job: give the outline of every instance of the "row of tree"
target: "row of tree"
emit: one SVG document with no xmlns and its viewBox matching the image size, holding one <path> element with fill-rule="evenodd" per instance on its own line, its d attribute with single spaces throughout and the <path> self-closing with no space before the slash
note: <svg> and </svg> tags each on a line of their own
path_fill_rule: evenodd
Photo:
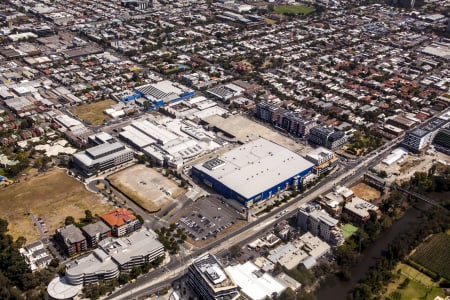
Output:
<svg viewBox="0 0 450 300">
<path fill-rule="evenodd" d="M 159 237 L 159 241 L 164 245 L 164 247 L 172 253 L 178 253 L 180 249 L 180 244 L 183 244 L 187 237 L 186 235 L 181 228 L 176 228 L 176 224 L 171 224 L 168 228 L 164 227 L 155 230 Z"/>
</svg>

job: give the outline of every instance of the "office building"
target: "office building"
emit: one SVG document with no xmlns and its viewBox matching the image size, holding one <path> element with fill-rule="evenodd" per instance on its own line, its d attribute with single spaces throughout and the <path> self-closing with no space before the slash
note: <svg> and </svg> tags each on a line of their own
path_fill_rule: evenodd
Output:
<svg viewBox="0 0 450 300">
<path fill-rule="evenodd" d="M 404 138 L 402 142 L 402 146 L 413 152 L 419 152 L 431 144 L 439 129 L 443 127 L 448 123 L 448 119 L 442 117 L 438 117 L 430 120 L 418 127 L 406 133 Z"/>
<path fill-rule="evenodd" d="M 78 289 L 81 289 L 81 285 L 103 281 L 111 280 L 118 277 L 121 272 L 129 272 L 134 266 L 141 266 L 146 262 L 151 262 L 164 255 L 164 247 L 158 240 L 158 236 L 152 230 L 143 229 L 134 233 L 130 236 L 117 239 L 112 238 L 108 238 L 99 242 L 99 247 L 89 254 L 78 258 L 66 264 L 66 269 L 65 276 L 58 279 L 59 282 L 75 286 L 79 285 Z M 58 289 L 54 288 L 56 281 L 47 288 L 51 290 L 52 294 L 58 294 Z"/>
<path fill-rule="evenodd" d="M 450 128 L 443 128 L 439 130 L 434 139 L 433 142 L 435 146 L 436 150 L 440 151 L 449 155 L 450 155 Z"/>
<path fill-rule="evenodd" d="M 220 300 L 224 299 L 231 300 L 239 298 L 238 286 L 233 281 L 222 267 L 218 260 L 211 254 L 206 253 L 194 261 L 188 268 L 188 282 L 191 286 L 194 289 L 201 299 L 210 300 Z"/>
<path fill-rule="evenodd" d="M 70 256 L 87 250 L 87 241 L 81 230 L 73 224 L 71 224 L 64 227 L 60 228 L 56 230 L 56 239 L 59 243 L 67 255 Z"/>
<path fill-rule="evenodd" d="M 320 146 L 333 150 L 342 146 L 347 142 L 347 138 L 344 132 L 340 131 L 335 131 L 331 129 L 318 125 L 310 129 L 308 140 L 313 143 Z"/>
<path fill-rule="evenodd" d="M 310 132 L 311 128 L 312 128 L 316 125 L 315 121 L 305 119 L 300 117 L 295 113 L 289 110 L 285 110 L 278 115 L 277 124 L 278 127 L 283 129 L 294 136 L 301 137 L 307 136 Z"/>
<path fill-rule="evenodd" d="M 277 122 L 279 114 L 284 111 L 284 109 L 278 106 L 268 102 L 262 101 L 256 104 L 255 112 L 255 116 L 256 118 L 274 125 Z"/>
<path fill-rule="evenodd" d="M 98 145 L 77 153 L 73 155 L 73 162 L 77 169 L 85 176 L 89 177 L 98 173 L 131 161 L 134 157 L 132 150 L 123 145 L 123 144 L 116 141 L 112 141 Z"/>
<path fill-rule="evenodd" d="M 141 228 L 142 224 L 140 222 L 133 213 L 133 212 L 125 208 L 117 208 L 113 210 L 100 216 L 103 221 L 110 227 L 112 231 L 112 235 L 116 237 L 121 237 L 125 235 L 129 234 Z"/>
<path fill-rule="evenodd" d="M 307 154 L 306 159 L 313 163 L 314 165 L 313 169 L 313 173 L 319 175 L 331 170 L 337 165 L 338 161 L 338 159 L 336 155 L 331 151 L 322 147 L 318 147 L 312 151 Z"/>
<path fill-rule="evenodd" d="M 297 154 L 281 146 L 263 138 L 260 138 L 240 146 L 226 153 L 219 157 L 212 158 L 204 163 L 193 166 L 191 172 L 192 177 L 208 186 L 228 198 L 237 200 L 248 207 L 276 195 L 280 192 L 291 187 L 295 189 L 301 185 L 303 177 L 310 173 L 313 167 L 313 164 Z"/>
</svg>

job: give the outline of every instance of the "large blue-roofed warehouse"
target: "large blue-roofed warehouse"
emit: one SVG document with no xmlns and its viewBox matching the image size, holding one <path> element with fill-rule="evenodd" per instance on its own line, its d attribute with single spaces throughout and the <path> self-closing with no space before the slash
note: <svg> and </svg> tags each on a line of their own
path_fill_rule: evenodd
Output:
<svg viewBox="0 0 450 300">
<path fill-rule="evenodd" d="M 220 156 L 209 160 L 201 164 L 193 166 L 191 174 L 193 178 L 212 188 L 219 193 L 228 198 L 235 199 L 248 207 L 276 195 L 280 192 L 291 187 L 295 188 L 301 186 L 303 177 L 310 173 L 314 165 L 299 155 L 281 146 L 263 138 L 260 138 L 240 146 Z"/>
</svg>

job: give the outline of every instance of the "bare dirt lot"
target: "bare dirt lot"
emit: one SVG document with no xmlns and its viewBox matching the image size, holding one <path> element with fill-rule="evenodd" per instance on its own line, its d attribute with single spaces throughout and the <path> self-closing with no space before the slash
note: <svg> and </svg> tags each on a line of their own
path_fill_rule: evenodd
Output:
<svg viewBox="0 0 450 300">
<path fill-rule="evenodd" d="M 371 201 L 379 199 L 381 196 L 381 192 L 376 189 L 366 184 L 361 182 L 351 188 L 355 195 L 356 196 L 367 201 Z"/>
<path fill-rule="evenodd" d="M 86 104 L 72 108 L 71 112 L 80 118 L 93 125 L 98 125 L 102 124 L 106 120 L 112 119 L 103 112 L 103 111 L 108 108 L 112 105 L 116 103 L 113 99 L 107 99 L 107 100 Z"/>
<path fill-rule="evenodd" d="M 9 232 L 15 239 L 19 236 L 24 236 L 29 243 L 35 241 L 40 238 L 34 226 L 29 213 L 31 213 L 42 218 L 46 225 L 49 231 L 49 235 L 53 234 L 57 228 L 63 225 L 66 216 L 72 216 L 77 220 L 85 216 L 85 210 L 89 210 L 94 214 L 101 214 L 112 208 L 111 205 L 103 202 L 101 197 L 86 190 L 84 186 L 74 179 L 66 175 L 65 171 L 56 168 L 44 173 L 29 172 L 30 176 L 20 182 L 1 189 L 0 194 L 0 204 L 2 208 L 0 211 L 0 216 L 9 222 Z M 31 173 L 35 173 L 34 178 Z"/>
<path fill-rule="evenodd" d="M 132 199 L 138 204 L 150 212 L 158 211 L 160 209 L 173 202 L 175 198 L 179 197 L 185 190 L 179 187 L 177 183 L 162 174 L 155 169 L 146 167 L 145 165 L 136 165 L 109 176 L 108 178 L 112 185 Z"/>
</svg>

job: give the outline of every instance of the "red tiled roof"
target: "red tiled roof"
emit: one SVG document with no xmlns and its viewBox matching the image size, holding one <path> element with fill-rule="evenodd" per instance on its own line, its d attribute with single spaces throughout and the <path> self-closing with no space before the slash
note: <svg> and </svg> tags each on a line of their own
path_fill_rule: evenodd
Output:
<svg viewBox="0 0 450 300">
<path fill-rule="evenodd" d="M 128 222 L 136 219 L 136 218 L 132 213 L 131 211 L 126 209 L 127 208 L 117 208 L 112 211 L 105 214 L 101 215 L 101 217 L 110 227 L 114 227 L 115 226 L 119 227 Z"/>
</svg>

